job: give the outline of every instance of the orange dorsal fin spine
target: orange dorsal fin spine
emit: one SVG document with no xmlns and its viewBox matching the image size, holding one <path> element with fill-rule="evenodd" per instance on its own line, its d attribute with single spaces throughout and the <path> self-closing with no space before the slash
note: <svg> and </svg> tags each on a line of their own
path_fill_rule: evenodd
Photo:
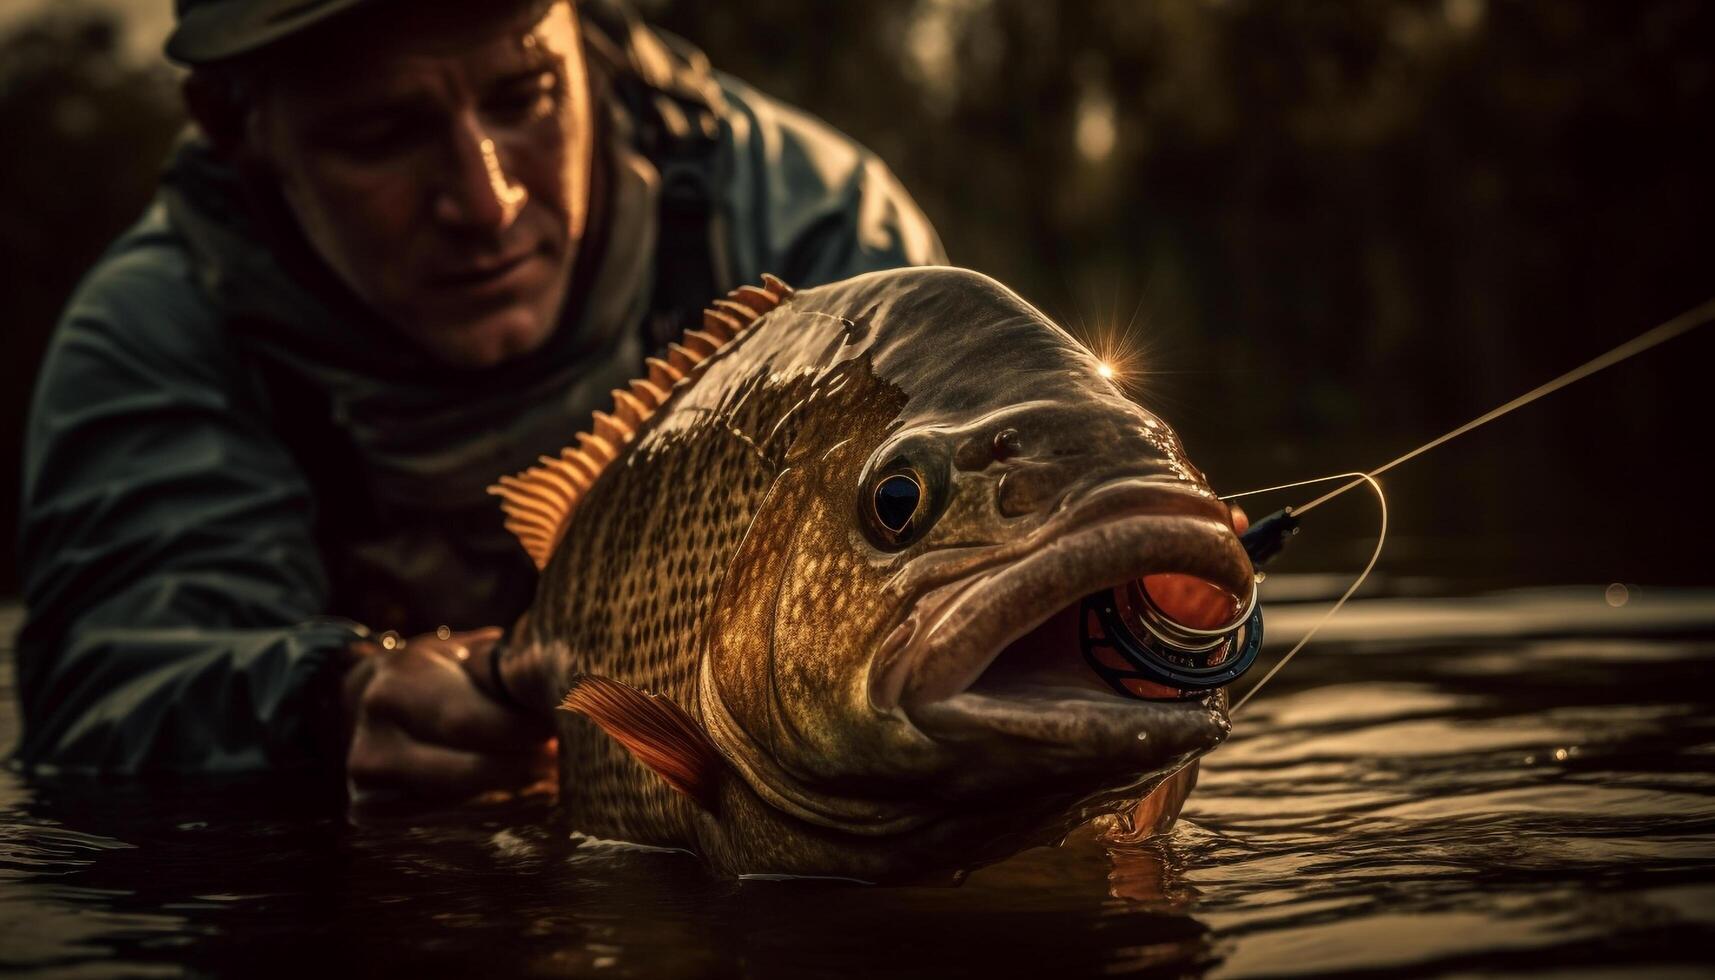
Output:
<svg viewBox="0 0 1715 980">
<path fill-rule="evenodd" d="M 742 321 L 712 308 L 703 310 L 702 319 L 702 331 L 714 337 L 723 342 L 730 339 L 742 330 Z"/>
<path fill-rule="evenodd" d="M 668 393 L 651 379 L 633 379 L 629 386 L 631 395 L 645 405 L 650 413 L 666 401 Z"/>
<path fill-rule="evenodd" d="M 735 319 L 742 321 L 757 315 L 751 305 L 731 299 L 721 299 L 716 301 L 713 308 L 707 312 L 714 316 Z"/>
<path fill-rule="evenodd" d="M 648 380 L 657 387 L 665 391 L 670 390 L 676 382 L 684 376 L 681 372 L 674 368 L 666 361 L 657 357 L 646 358 L 646 364 L 649 374 Z"/>
<path fill-rule="evenodd" d="M 580 674 L 559 707 L 589 718 L 642 764 L 711 813 L 717 812 L 720 781 L 728 767 L 703 728 L 672 700 L 658 694 L 651 694 L 598 675 Z"/>
<path fill-rule="evenodd" d="M 567 447 L 561 450 L 560 459 L 568 464 L 567 471 L 573 474 L 581 481 L 580 485 L 582 489 L 587 489 L 593 482 L 595 476 L 599 474 L 600 468 L 596 462 L 588 457 L 582 450 L 576 447 Z"/>
<path fill-rule="evenodd" d="M 629 388 L 623 389 L 614 389 L 611 393 L 615 404 L 614 415 L 627 424 L 635 427 L 651 415 L 654 405 L 643 403 Z"/>
<path fill-rule="evenodd" d="M 635 434 L 632 428 L 614 416 L 599 410 L 593 413 L 594 426 L 592 433 L 613 449 L 613 457 L 617 458 L 619 451 Z"/>
<path fill-rule="evenodd" d="M 595 411 L 590 426 L 557 456 L 542 456 L 540 463 L 513 476 L 505 476 L 487 490 L 500 498 L 506 526 L 517 537 L 539 570 L 545 567 L 564 534 L 577 503 L 602 473 L 678 388 L 692 384 L 712 357 L 745 334 L 760 317 L 789 299 L 794 291 L 776 276 L 764 274 L 761 286 L 740 286 L 705 310 L 700 323 L 686 332 L 681 342 L 669 344 L 662 356 L 646 359 L 647 374 L 612 392 L 612 411 Z"/>
<path fill-rule="evenodd" d="M 699 364 L 701 359 L 687 347 L 677 342 L 672 342 L 667 345 L 666 351 L 668 364 L 682 373 L 688 374 Z"/>
<path fill-rule="evenodd" d="M 592 431 L 578 432 L 576 437 L 580 450 L 586 458 L 594 462 L 597 468 L 594 476 L 598 476 L 607 463 L 616 457 L 615 447 L 606 440 Z"/>
</svg>

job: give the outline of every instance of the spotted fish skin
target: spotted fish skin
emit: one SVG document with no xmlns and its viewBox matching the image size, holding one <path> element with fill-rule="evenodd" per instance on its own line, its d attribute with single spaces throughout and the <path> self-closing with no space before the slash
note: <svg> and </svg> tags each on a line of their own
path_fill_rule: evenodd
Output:
<svg viewBox="0 0 1715 980">
<path fill-rule="evenodd" d="M 837 413 L 849 424 L 866 417 L 874 428 L 890 422 L 905 399 L 865 373 L 860 364 L 828 365 L 851 337 L 847 324 L 815 315 L 792 317 L 790 304 L 710 364 L 702 376 L 679 390 L 579 503 L 559 548 L 546 568 L 529 621 L 535 643 L 554 652 L 552 691 L 568 690 L 580 674 L 595 674 L 672 699 L 701 721 L 698 668 L 717 638 L 710 627 L 724 619 L 728 628 L 766 632 L 764 620 L 772 602 L 716 606 L 742 546 L 748 544 L 746 569 L 788 571 L 789 527 L 751 527 L 772 493 L 779 513 L 791 488 L 780 478 L 808 450 L 836 442 L 798 441 L 802 425 L 813 418 L 825 425 Z M 648 772 L 588 721 L 561 713 L 561 768 L 562 806 L 573 825 L 607 837 L 678 847 L 710 836 L 697 827 L 709 817 Z M 839 603 L 841 578 L 812 559 L 797 569 L 781 601 L 798 604 Z M 747 577 L 732 580 L 727 593 L 758 599 L 776 584 Z"/>
<path fill-rule="evenodd" d="M 582 501 L 563 542 L 544 573 L 540 597 L 529 619 L 539 644 L 558 651 L 554 690 L 569 690 L 580 673 L 595 674 L 669 698 L 697 716 L 696 673 L 725 571 L 779 473 L 754 434 L 768 418 L 769 402 L 793 397 L 805 384 L 775 390 L 755 382 L 714 402 L 712 388 L 684 394 L 617 466 L 611 466 Z M 693 805 L 641 768 L 623 749 L 582 718 L 565 716 L 561 732 L 562 786 L 577 788 L 563 795 L 563 806 L 573 823 L 615 838 L 665 845 L 694 841 Z"/>
<path fill-rule="evenodd" d="M 967 270 L 932 268 L 879 273 L 795 294 L 755 320 L 676 385 L 577 501 L 547 562 L 523 635 L 545 665 L 546 711 L 586 673 L 671 699 L 705 730 L 727 766 L 713 807 L 676 792 L 587 718 L 559 711 L 561 805 L 573 827 L 596 836 L 695 849 L 718 871 L 831 874 L 882 880 L 974 865 L 1050 839 L 1141 794 L 1226 734 L 1221 703 L 1138 710 L 1137 733 L 1113 734 L 1109 716 L 1128 707 L 1072 701 L 1033 720 L 1010 707 L 997 732 L 935 734 L 916 722 L 900 688 L 946 664 L 904 664 L 933 607 L 957 588 L 1042 551 L 1081 499 L 1120 482 L 1186 502 L 1184 515 L 1161 518 L 1164 545 L 1195 571 L 1197 548 L 1220 533 L 1206 516 L 1215 499 L 1170 430 L 1099 375 L 1090 352 L 997 282 Z M 919 527 L 906 542 L 879 535 L 865 494 L 889 468 L 906 467 L 924 485 Z"/>
</svg>

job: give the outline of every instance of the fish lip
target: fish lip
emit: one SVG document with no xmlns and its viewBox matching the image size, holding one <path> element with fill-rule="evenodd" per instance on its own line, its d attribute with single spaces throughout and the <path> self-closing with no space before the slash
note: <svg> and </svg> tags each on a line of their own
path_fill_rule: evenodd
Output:
<svg viewBox="0 0 1715 980">
<path fill-rule="evenodd" d="M 984 757 L 991 757 L 1000 742 L 1027 744 L 1028 755 L 1014 758 L 1010 780 L 1026 769 L 1066 776 L 1095 775 L 1099 781 L 1084 787 L 1081 806 L 1102 798 L 1133 797 L 1158 777 L 1174 771 L 1221 743 L 1231 731 L 1224 691 L 1212 691 L 1195 700 L 1145 701 L 1091 690 L 1038 688 L 1024 696 L 966 692 L 907 710 L 915 726 L 937 740 L 985 745 Z"/>
<path fill-rule="evenodd" d="M 976 567 L 925 592 L 885 642 L 871 692 L 872 701 L 881 710 L 901 709 L 914 724 L 936 713 L 925 708 L 957 698 L 995 700 L 994 696 L 966 692 L 1007 646 L 1062 609 L 1092 593 L 1150 573 L 1175 572 L 1200 576 L 1239 595 L 1250 589 L 1254 571 L 1219 499 L 1182 483 L 1143 478 L 1110 480 L 1083 494 L 1019 542 L 1004 546 Z M 1215 695 L 1172 705 L 1082 691 L 1079 699 L 1099 704 L 1111 700 L 1132 710 L 1177 709 L 1201 710 Z"/>
</svg>

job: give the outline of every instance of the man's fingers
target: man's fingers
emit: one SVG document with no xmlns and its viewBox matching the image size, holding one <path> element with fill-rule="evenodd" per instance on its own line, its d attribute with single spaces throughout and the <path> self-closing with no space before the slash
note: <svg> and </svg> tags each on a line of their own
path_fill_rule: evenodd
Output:
<svg viewBox="0 0 1715 980">
<path fill-rule="evenodd" d="M 461 667 L 454 667 L 456 676 L 439 679 L 434 692 L 410 695 L 414 709 L 393 714 L 392 720 L 418 741 L 467 750 L 507 753 L 527 753 L 533 751 L 554 732 L 551 718 L 530 716 L 499 704 L 471 683 L 468 674 Z"/>
<path fill-rule="evenodd" d="M 541 784 L 552 785 L 556 745 L 549 711 L 533 714 L 503 706 L 476 684 L 470 666 L 485 670 L 500 630 L 491 629 L 438 637 L 426 634 L 365 661 L 371 668 L 358 693 L 346 766 L 353 803 L 364 808 L 411 800 L 456 801 L 495 791 L 517 791 Z"/>
<path fill-rule="evenodd" d="M 493 650 L 503 633 L 498 626 L 477 630 L 451 633 L 444 639 L 429 634 L 408 641 L 408 646 L 427 650 L 450 661 L 464 665 L 479 657 L 484 657 Z"/>
<path fill-rule="evenodd" d="M 377 726 L 360 733 L 352 747 L 347 769 L 355 802 L 362 802 L 365 794 L 401 794 L 424 799 L 459 800 L 496 790 L 518 790 L 553 778 L 556 750 L 552 742 L 540 743 L 534 752 L 491 754 L 467 751 L 421 742 L 402 730 L 388 726 Z"/>
<path fill-rule="evenodd" d="M 535 646 L 504 645 L 490 642 L 471 648 L 471 656 L 462 664 L 475 685 L 496 702 L 526 713 L 545 705 L 543 694 L 544 685 L 542 656 Z"/>
<path fill-rule="evenodd" d="M 499 630 L 484 630 L 438 639 L 431 636 L 412 639 L 405 647 L 383 655 L 388 659 L 364 693 L 363 712 L 368 717 L 400 727 L 420 742 L 473 751 L 529 752 L 554 733 L 552 717 L 546 710 L 536 715 L 509 708 L 491 698 L 475 681 L 479 671 L 486 670 Z"/>
</svg>

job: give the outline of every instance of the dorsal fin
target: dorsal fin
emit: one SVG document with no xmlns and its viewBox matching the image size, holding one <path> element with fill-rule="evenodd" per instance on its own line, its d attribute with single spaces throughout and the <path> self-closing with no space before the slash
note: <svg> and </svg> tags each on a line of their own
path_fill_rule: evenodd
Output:
<svg viewBox="0 0 1715 980">
<path fill-rule="evenodd" d="M 487 491 L 500 497 L 508 529 L 514 533 L 539 569 L 544 568 L 564 533 L 578 501 L 600 475 L 676 389 L 693 383 L 710 357 L 742 336 L 760 317 L 791 297 L 793 289 L 776 277 L 764 273 L 762 286 L 740 286 L 705 310 L 700 324 L 686 332 L 680 343 L 670 343 L 662 358 L 648 358 L 646 375 L 613 392 L 613 410 L 595 412 L 590 426 L 556 457 L 542 456 L 540 464 L 513 476 L 504 476 Z"/>
</svg>

